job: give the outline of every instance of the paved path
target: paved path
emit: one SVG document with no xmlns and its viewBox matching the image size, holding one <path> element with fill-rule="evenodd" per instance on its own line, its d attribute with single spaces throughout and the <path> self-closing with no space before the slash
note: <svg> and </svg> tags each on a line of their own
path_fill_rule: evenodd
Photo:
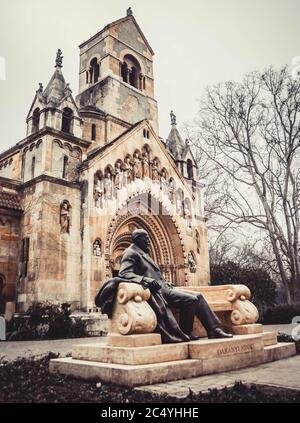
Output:
<svg viewBox="0 0 300 423">
<path fill-rule="evenodd" d="M 237 381 L 241 381 L 245 383 L 252 383 L 277 386 L 285 388 L 300 390 L 300 355 L 290 358 L 254 367 L 218 374 L 193 378 L 148 386 L 136 388 L 136 389 L 159 394 L 164 393 L 181 398 L 187 397 L 190 388 L 194 393 L 205 392 L 214 388 L 219 389 L 231 386 Z"/>
<path fill-rule="evenodd" d="M 104 337 L 88 337 L 90 338 L 70 339 L 57 340 L 45 341 L 27 341 L 5 342 L 0 342 L 0 358 L 4 358 L 8 360 L 12 361 L 19 357 L 43 356 L 49 352 L 58 353 L 62 356 L 66 356 L 71 353 L 73 345 L 78 344 L 88 344 L 98 342 L 105 342 L 106 338 Z"/>
</svg>

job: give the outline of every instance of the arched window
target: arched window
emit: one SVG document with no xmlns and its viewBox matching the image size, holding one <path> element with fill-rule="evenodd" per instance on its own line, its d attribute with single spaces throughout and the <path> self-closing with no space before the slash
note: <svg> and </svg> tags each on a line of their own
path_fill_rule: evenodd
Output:
<svg viewBox="0 0 300 423">
<path fill-rule="evenodd" d="M 141 68 L 139 63 L 134 57 L 130 55 L 126 55 L 124 58 L 124 62 L 121 66 L 121 76 L 124 82 L 128 83 L 132 86 L 138 89 L 142 89 L 140 82 Z"/>
<path fill-rule="evenodd" d="M 66 133 L 71 133 L 72 127 L 73 112 L 69 107 L 68 109 L 67 107 L 63 109 L 62 120 L 62 131 Z"/>
<path fill-rule="evenodd" d="M 91 131 L 91 138 L 94 142 L 96 139 L 96 124 L 92 124 Z"/>
<path fill-rule="evenodd" d="M 191 160 L 189 158 L 187 161 L 187 171 L 188 179 L 194 179 L 193 170 L 193 164 Z"/>
<path fill-rule="evenodd" d="M 93 255 L 96 257 L 101 257 L 102 253 L 101 242 L 99 239 L 96 239 L 93 245 Z"/>
<path fill-rule="evenodd" d="M 97 60 L 97 58 L 93 58 L 90 63 L 90 67 L 89 71 L 90 81 L 91 84 L 98 82 L 100 74 L 100 66 Z"/>
<path fill-rule="evenodd" d="M 68 166 L 69 160 L 68 156 L 65 155 L 64 157 L 63 164 L 63 173 L 62 177 L 65 179 L 67 179 L 68 173 Z"/>
<path fill-rule="evenodd" d="M 31 167 L 31 178 L 33 179 L 35 175 L 35 164 L 36 160 L 34 155 L 32 158 Z"/>
<path fill-rule="evenodd" d="M 38 108 L 36 108 L 33 113 L 32 118 L 32 133 L 34 133 L 38 131 L 39 130 L 40 120 L 40 109 Z"/>
</svg>

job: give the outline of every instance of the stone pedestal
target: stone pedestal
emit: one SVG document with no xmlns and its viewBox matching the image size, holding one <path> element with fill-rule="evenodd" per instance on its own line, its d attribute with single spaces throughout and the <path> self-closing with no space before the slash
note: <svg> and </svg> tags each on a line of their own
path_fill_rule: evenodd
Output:
<svg viewBox="0 0 300 423">
<path fill-rule="evenodd" d="M 114 345 L 103 344 L 77 345 L 73 348 L 72 358 L 56 359 L 50 361 L 50 372 L 65 374 L 86 379 L 98 379 L 102 381 L 130 387 L 153 384 L 211 374 L 253 366 L 288 357 L 296 353 L 294 343 L 277 344 L 276 332 L 266 332 L 249 335 L 241 335 L 235 336 L 231 339 L 202 339 L 198 341 L 176 344 L 160 344 L 160 336 L 156 334 L 120 336 L 114 334 L 110 335 L 109 343 Z"/>
</svg>

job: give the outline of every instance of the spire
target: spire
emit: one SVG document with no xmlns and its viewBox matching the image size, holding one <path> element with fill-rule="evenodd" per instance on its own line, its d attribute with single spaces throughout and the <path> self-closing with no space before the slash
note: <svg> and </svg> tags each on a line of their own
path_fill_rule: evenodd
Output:
<svg viewBox="0 0 300 423">
<path fill-rule="evenodd" d="M 186 145 L 181 136 L 177 128 L 177 120 L 176 116 L 172 110 L 170 114 L 171 122 L 171 130 L 167 140 L 167 148 L 176 160 L 181 160 L 184 152 L 186 148 Z"/>
<path fill-rule="evenodd" d="M 56 56 L 56 63 L 55 67 L 57 68 L 61 68 L 63 67 L 62 62 L 62 60 L 63 58 L 61 49 L 58 49 Z"/>
<path fill-rule="evenodd" d="M 47 86 L 43 92 L 43 95 L 45 103 L 53 107 L 56 107 L 64 97 L 72 92 L 68 84 L 66 84 L 62 71 L 62 60 L 63 58 L 61 49 L 58 49 L 56 56 L 56 62 L 55 69 L 54 73 Z"/>
</svg>

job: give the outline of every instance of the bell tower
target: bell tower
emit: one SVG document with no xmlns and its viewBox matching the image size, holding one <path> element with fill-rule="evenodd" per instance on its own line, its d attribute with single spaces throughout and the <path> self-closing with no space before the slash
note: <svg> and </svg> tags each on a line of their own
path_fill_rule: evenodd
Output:
<svg viewBox="0 0 300 423">
<path fill-rule="evenodd" d="M 158 133 L 157 103 L 154 98 L 153 59 L 154 53 L 133 15 L 130 7 L 126 16 L 106 26 L 99 32 L 79 46 L 80 52 L 79 93 L 77 100 L 81 113 L 87 112 L 94 113 L 94 118 L 98 114 L 99 120 L 105 116 L 110 118 L 114 125 L 121 125 L 128 128 L 144 119 L 148 119 L 154 129 Z"/>
</svg>

